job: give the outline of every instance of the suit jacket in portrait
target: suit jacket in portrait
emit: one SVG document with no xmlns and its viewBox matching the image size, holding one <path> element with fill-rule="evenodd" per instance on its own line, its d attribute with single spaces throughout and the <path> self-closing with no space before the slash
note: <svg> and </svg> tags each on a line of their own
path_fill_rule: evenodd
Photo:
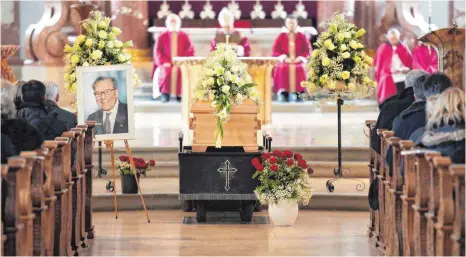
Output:
<svg viewBox="0 0 466 257">
<path fill-rule="evenodd" d="M 128 109 L 127 104 L 120 102 L 119 103 L 119 104 L 115 121 L 112 134 L 114 134 L 129 133 L 128 128 Z M 104 133 L 103 120 L 103 111 L 104 110 L 100 109 L 99 110 L 93 113 L 88 116 L 87 121 L 96 121 L 97 123 L 95 130 L 96 135 L 106 134 Z"/>
</svg>

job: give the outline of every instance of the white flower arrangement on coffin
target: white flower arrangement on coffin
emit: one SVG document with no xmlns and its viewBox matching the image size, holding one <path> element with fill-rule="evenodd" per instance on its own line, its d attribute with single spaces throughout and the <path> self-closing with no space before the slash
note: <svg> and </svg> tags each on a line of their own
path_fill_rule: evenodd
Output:
<svg viewBox="0 0 466 257">
<path fill-rule="evenodd" d="M 259 100 L 256 85 L 252 82 L 252 78 L 247 71 L 247 65 L 241 62 L 238 58 L 233 46 L 226 44 L 218 44 L 216 50 L 211 53 L 204 64 L 202 72 L 195 91 L 195 97 L 193 102 L 200 101 L 211 101 L 211 105 L 214 110 L 214 114 L 217 119 L 217 128 L 214 134 L 216 141 L 216 147 L 220 148 L 222 144 L 223 132 L 223 123 L 228 121 L 231 115 L 231 106 L 242 104 L 243 100 L 250 99 L 257 103 Z"/>
<path fill-rule="evenodd" d="M 121 34 L 121 29 L 110 26 L 111 17 L 104 17 L 100 11 L 92 11 L 87 19 L 82 21 L 83 33 L 76 38 L 73 46 L 65 45 L 64 51 L 65 53 L 65 72 L 64 76 L 65 82 L 65 89 L 71 94 L 76 93 L 76 67 L 81 66 L 91 66 L 121 64 L 131 63 L 131 56 L 123 52 L 124 48 L 133 47 L 133 41 L 128 41 L 124 43 L 117 39 L 117 36 Z M 133 71 L 133 82 L 134 86 L 138 86 L 141 82 L 137 74 Z"/>
<path fill-rule="evenodd" d="M 358 30 L 354 24 L 346 22 L 342 14 L 335 13 L 328 23 L 327 21 L 328 29 L 319 36 L 316 43 L 314 45 L 318 48 L 313 51 L 307 66 L 308 74 L 308 80 L 302 82 L 302 85 L 307 88 L 310 93 L 320 90 L 328 89 L 332 91 L 345 91 L 366 96 L 372 93 L 373 88 L 377 84 L 368 77 L 368 71 L 373 62 L 372 58 L 366 54 L 364 44 L 361 43 L 361 37 L 367 32 L 363 29 Z"/>
</svg>

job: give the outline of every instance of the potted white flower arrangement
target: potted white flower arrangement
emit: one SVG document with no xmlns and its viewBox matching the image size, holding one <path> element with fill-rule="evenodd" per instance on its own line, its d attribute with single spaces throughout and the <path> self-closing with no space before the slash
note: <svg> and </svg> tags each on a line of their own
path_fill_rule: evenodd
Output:
<svg viewBox="0 0 466 257">
<path fill-rule="evenodd" d="M 210 54 L 205 63 L 197 86 L 195 92 L 195 97 L 194 102 L 203 101 L 209 102 L 213 110 L 213 114 L 216 118 L 217 127 L 214 133 L 215 141 L 215 145 L 218 149 L 222 146 L 222 139 L 224 135 L 224 123 L 230 119 L 232 111 L 232 107 L 242 104 L 245 99 L 250 99 L 257 104 L 258 100 L 258 95 L 256 87 L 247 71 L 247 65 L 243 63 L 239 60 L 233 47 L 228 44 L 218 44 L 216 50 Z"/>
<path fill-rule="evenodd" d="M 335 13 L 329 22 L 327 22 L 328 29 L 320 35 L 315 44 L 316 48 L 312 53 L 309 61 L 307 65 L 308 75 L 308 80 L 301 83 L 311 93 L 319 90 L 342 91 L 347 91 L 367 95 L 371 93 L 376 84 L 368 75 L 368 71 L 374 60 L 365 52 L 365 46 L 362 42 L 361 37 L 367 32 L 363 29 L 359 29 L 353 24 L 345 21 L 343 14 Z"/>
<path fill-rule="evenodd" d="M 290 226 L 294 224 L 298 214 L 298 202 L 304 205 L 308 204 L 312 196 L 312 190 L 309 176 L 314 172 L 300 154 L 287 151 L 276 150 L 272 153 L 263 153 L 260 158 L 253 158 L 252 163 L 256 170 L 252 178 L 259 178 L 260 184 L 254 191 L 259 201 L 263 204 L 268 204 L 269 217 L 274 225 L 281 226 Z"/>
<path fill-rule="evenodd" d="M 73 46 L 65 45 L 64 52 L 66 53 L 64 58 L 65 64 L 65 72 L 64 76 L 65 84 L 65 89 L 73 95 L 76 91 L 76 67 L 81 66 L 85 67 L 90 66 L 122 64 L 130 63 L 131 59 L 130 55 L 124 52 L 124 49 L 134 46 L 131 40 L 123 43 L 116 38 L 123 32 L 119 28 L 110 26 L 111 17 L 106 17 L 99 11 L 91 11 L 89 18 L 82 21 L 82 34 L 77 36 Z M 134 86 L 138 86 L 141 82 L 136 72 L 133 71 L 133 82 Z"/>
</svg>

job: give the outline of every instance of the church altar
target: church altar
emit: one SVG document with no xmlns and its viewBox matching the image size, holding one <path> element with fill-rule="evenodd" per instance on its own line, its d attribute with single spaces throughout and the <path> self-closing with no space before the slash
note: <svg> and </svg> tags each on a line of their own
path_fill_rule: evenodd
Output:
<svg viewBox="0 0 466 257">
<path fill-rule="evenodd" d="M 257 87 L 261 100 L 258 118 L 264 125 L 272 122 L 271 118 L 272 106 L 272 73 L 274 66 L 278 61 L 279 59 L 275 57 L 239 57 L 240 60 L 248 65 L 248 71 Z M 182 72 L 182 117 L 188 124 L 190 116 L 193 94 L 193 90 L 195 89 L 202 66 L 206 58 L 204 57 L 176 57 L 172 59 L 175 65 L 179 66 Z"/>
</svg>

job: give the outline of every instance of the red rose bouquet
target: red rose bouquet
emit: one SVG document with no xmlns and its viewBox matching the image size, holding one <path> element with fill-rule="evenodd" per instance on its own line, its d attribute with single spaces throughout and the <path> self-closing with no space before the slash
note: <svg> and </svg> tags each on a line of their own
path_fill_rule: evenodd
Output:
<svg viewBox="0 0 466 257">
<path fill-rule="evenodd" d="M 136 169 L 137 174 L 141 174 L 145 176 L 146 176 L 146 172 L 150 170 L 151 168 L 156 166 L 156 164 L 154 160 L 150 160 L 146 162 L 143 158 L 137 158 L 133 157 L 133 161 Z M 133 172 L 131 168 L 130 158 L 127 156 L 120 156 L 118 160 L 116 162 L 117 169 L 119 170 L 121 176 L 122 175 L 126 175 L 133 174 Z"/>
<path fill-rule="evenodd" d="M 309 176 L 314 171 L 309 167 L 307 163 L 303 158 L 301 154 L 286 150 L 284 151 L 276 150 L 271 153 L 263 153 L 260 158 L 253 158 L 252 165 L 257 169 L 252 178 L 259 178 L 260 184 L 254 191 L 260 202 L 264 204 L 269 203 L 277 203 L 281 201 L 292 201 L 307 204 L 312 196 L 312 189 L 310 185 L 310 180 Z"/>
</svg>

